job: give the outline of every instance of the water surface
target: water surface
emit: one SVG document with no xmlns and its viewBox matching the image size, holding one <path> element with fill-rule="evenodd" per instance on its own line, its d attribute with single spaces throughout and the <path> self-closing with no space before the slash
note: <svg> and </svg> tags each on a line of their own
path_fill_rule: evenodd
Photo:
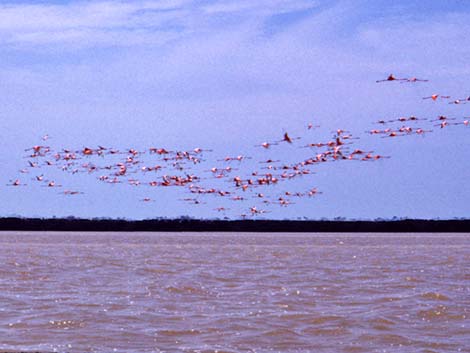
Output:
<svg viewBox="0 0 470 353">
<path fill-rule="evenodd" d="M 0 232 L 0 351 L 85 352 L 421 352 L 470 352 L 470 234 L 304 234 L 166 233 L 108 233 Z"/>
</svg>

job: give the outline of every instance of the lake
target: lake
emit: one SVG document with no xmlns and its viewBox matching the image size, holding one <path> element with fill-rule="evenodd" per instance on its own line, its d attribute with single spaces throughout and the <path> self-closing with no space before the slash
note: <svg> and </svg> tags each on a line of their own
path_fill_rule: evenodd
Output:
<svg viewBox="0 0 470 353">
<path fill-rule="evenodd" d="M 392 352 L 470 352 L 470 234 L 402 234 L 210 233 L 71 233 L 49 232 L 0 232 L 0 351 L 79 352 Z"/>
</svg>

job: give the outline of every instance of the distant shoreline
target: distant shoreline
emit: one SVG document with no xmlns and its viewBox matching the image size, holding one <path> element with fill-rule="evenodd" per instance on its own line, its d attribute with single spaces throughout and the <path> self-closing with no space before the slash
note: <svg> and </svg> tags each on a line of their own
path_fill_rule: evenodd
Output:
<svg viewBox="0 0 470 353">
<path fill-rule="evenodd" d="M 437 233 L 470 232 L 470 219 L 460 220 L 433 220 L 411 219 L 389 220 L 257 220 L 222 220 L 170 219 L 134 220 L 110 219 L 44 218 L 31 218 L 5 217 L 0 219 L 0 231 L 81 231 L 86 232 L 90 231 L 141 232 L 149 231 L 158 232 L 264 232 L 347 232 L 351 233 L 358 232 L 390 232 L 399 233 L 418 232 Z"/>
</svg>

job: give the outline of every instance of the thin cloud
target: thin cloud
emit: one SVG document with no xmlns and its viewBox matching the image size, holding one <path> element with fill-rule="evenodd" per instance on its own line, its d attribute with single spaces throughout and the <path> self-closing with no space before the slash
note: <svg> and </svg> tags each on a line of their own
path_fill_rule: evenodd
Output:
<svg viewBox="0 0 470 353">
<path fill-rule="evenodd" d="M 181 19 L 185 17 L 183 6 L 188 2 L 182 1 L 149 1 L 145 2 L 97 2 L 85 3 L 79 2 L 60 5 L 45 4 L 41 5 L 0 5 L 0 41 L 7 44 L 14 45 L 75 44 L 80 41 L 83 45 L 104 45 L 108 44 L 121 45 L 148 43 L 161 41 L 163 37 L 160 32 L 180 32 L 182 27 Z"/>
<path fill-rule="evenodd" d="M 54 44 L 79 46 L 135 45 L 164 43 L 174 38 L 209 31 L 224 30 L 230 22 L 230 18 L 237 19 L 243 18 L 243 23 L 253 21 L 260 25 L 270 16 L 289 12 L 309 9 L 316 5 L 311 1 L 302 0 L 280 1 L 220 1 L 209 3 L 186 0 L 176 0 L 174 1 L 111 1 L 89 2 L 72 2 L 64 4 L 8 4 L 0 6 L 0 43 L 24 48 Z"/>
<path fill-rule="evenodd" d="M 232 14 L 241 12 L 248 13 L 248 15 L 270 14 L 277 13 L 281 13 L 309 9 L 316 6 L 316 2 L 309 0 L 295 0 L 291 1 L 275 0 L 263 0 L 257 1 L 241 0 L 239 1 L 218 1 L 202 7 L 203 11 L 209 14 Z"/>
</svg>

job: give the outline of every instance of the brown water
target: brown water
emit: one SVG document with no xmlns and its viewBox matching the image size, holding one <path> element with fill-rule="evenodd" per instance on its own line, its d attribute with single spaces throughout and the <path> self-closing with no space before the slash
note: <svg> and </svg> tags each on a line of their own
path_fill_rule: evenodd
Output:
<svg viewBox="0 0 470 353">
<path fill-rule="evenodd" d="M 432 352 L 470 352 L 470 234 L 300 234 L 132 233 L 30 233 L 0 232 L 0 351 L 85 352 Z"/>
</svg>

